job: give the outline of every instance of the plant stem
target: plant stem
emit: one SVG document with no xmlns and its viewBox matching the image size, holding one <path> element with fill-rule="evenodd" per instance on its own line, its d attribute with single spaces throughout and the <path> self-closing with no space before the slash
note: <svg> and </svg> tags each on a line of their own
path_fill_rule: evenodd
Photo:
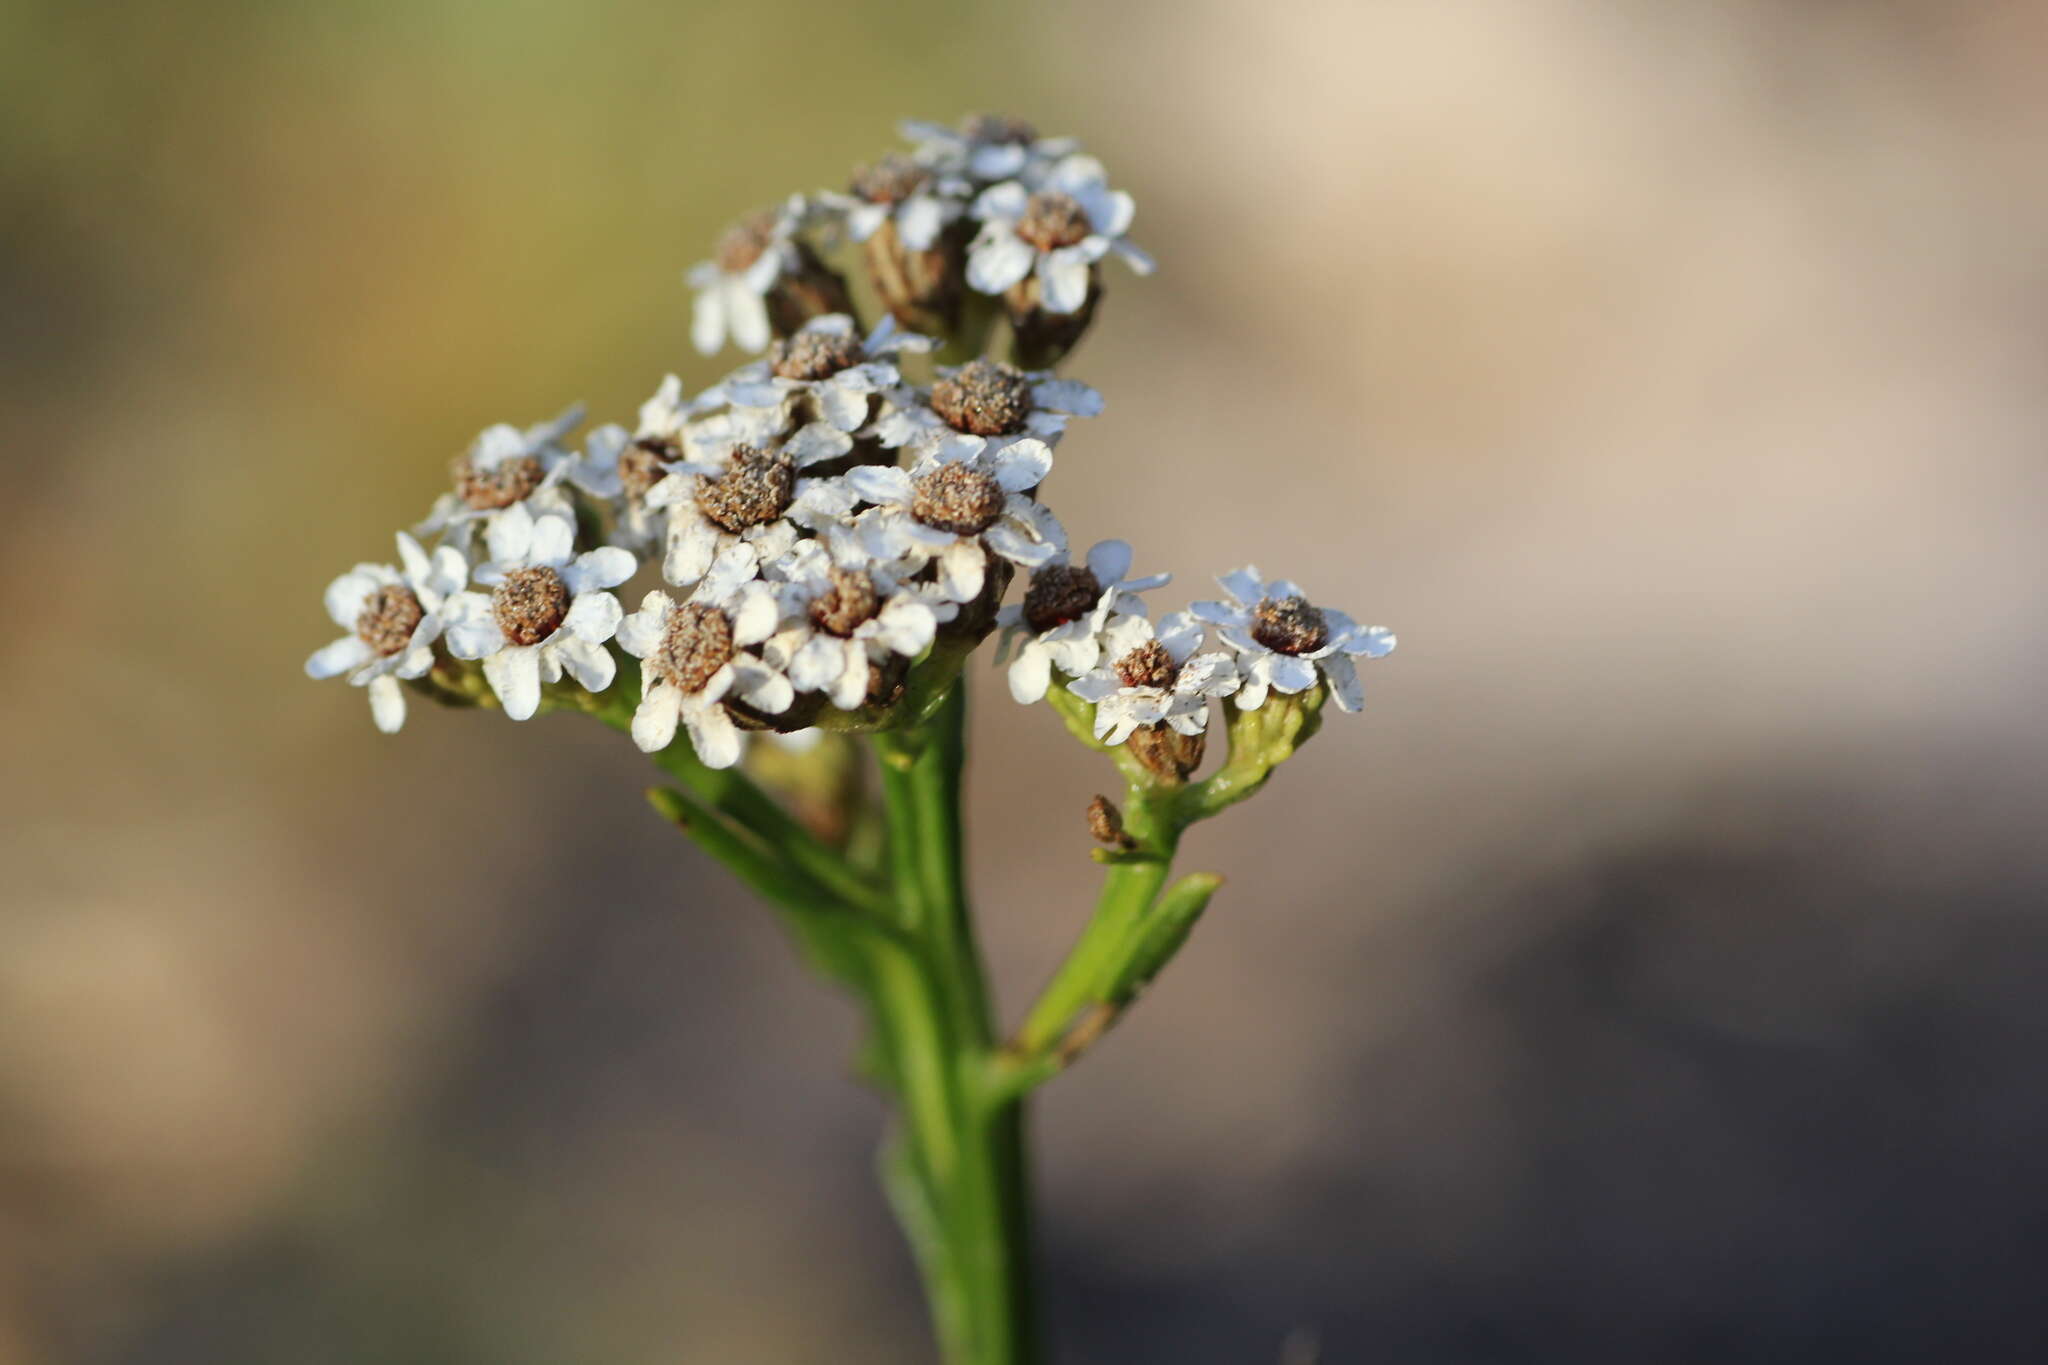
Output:
<svg viewBox="0 0 2048 1365">
<path fill-rule="evenodd" d="M 964 755 L 965 689 L 956 684 L 922 725 L 875 736 L 886 808 L 897 919 L 916 951 L 889 944 L 876 945 L 875 1004 L 902 1093 L 901 1153 L 885 1166 L 893 1200 L 918 1257 L 947 1365 L 1032 1365 L 1039 1357 L 1032 1302 L 1022 1099 L 989 1084 L 996 1048 L 995 1029 L 965 886 L 960 784 Z"/>
</svg>

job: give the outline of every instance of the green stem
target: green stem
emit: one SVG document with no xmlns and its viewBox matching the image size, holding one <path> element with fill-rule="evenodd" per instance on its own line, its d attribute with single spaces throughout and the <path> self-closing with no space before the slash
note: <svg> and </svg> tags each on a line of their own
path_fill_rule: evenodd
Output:
<svg viewBox="0 0 2048 1365">
<path fill-rule="evenodd" d="M 889 1167 L 894 1200 L 919 1259 L 948 1365 L 1030 1365 L 1039 1358 L 1031 1299 L 1022 1099 L 988 1084 L 996 1052 L 995 1029 L 965 886 L 960 786 L 964 755 L 965 688 L 954 686 L 922 725 L 876 735 L 899 923 L 922 952 L 884 952 L 876 958 L 875 997 L 902 1090 L 902 1153 Z"/>
</svg>

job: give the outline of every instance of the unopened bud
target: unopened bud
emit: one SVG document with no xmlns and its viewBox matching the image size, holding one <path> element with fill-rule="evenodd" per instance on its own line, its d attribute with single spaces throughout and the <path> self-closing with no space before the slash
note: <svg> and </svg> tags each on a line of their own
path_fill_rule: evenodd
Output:
<svg viewBox="0 0 2048 1365">
<path fill-rule="evenodd" d="M 1135 840 L 1124 831 L 1121 814 L 1116 806 L 1105 796 L 1096 795 L 1087 807 L 1087 820 L 1091 835 L 1101 844 L 1127 851 L 1136 847 Z"/>
<path fill-rule="evenodd" d="M 1204 734 L 1184 735 L 1163 723 L 1139 727 L 1131 733 L 1126 742 L 1127 748 L 1145 768 L 1163 781 L 1173 785 L 1182 784 L 1200 766 L 1205 752 L 1206 738 Z"/>
</svg>

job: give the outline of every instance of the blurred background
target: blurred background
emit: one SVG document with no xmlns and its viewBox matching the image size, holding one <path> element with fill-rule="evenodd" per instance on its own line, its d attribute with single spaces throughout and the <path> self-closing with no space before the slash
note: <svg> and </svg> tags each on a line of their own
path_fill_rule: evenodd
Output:
<svg viewBox="0 0 2048 1365">
<path fill-rule="evenodd" d="M 1063 1362 L 1476 1361 L 2048 1359 L 2048 996 L 2048 724 L 2043 718 L 2048 302 L 2048 6 L 1987 0 L 1062 5 L 0 3 L 0 387 L 9 424 L 0 717 L 0 1363 L 134 1365 L 180 1362 L 897 1362 L 927 1360 L 921 1305 L 868 1172 L 883 1110 L 848 1074 L 852 1010 L 803 974 L 773 924 L 641 806 L 644 762 L 609 731 L 416 709 L 402 738 L 375 735 L 360 693 L 303 679 L 326 581 L 420 515 L 477 428 L 540 420 L 574 398 L 623 420 L 669 368 L 697 387 L 737 360 L 689 353 L 683 270 L 742 209 L 827 184 L 891 144 L 894 120 L 1000 108 L 1086 139 L 1141 204 L 1134 234 L 1163 264 L 1151 282 L 1112 272 L 1103 321 L 1069 368 L 1111 398 L 1065 445 L 1053 499 L 1078 542 L 1119 534 L 1180 576 L 1166 607 L 1247 559 L 1402 635 L 1402 652 L 1369 670 L 1368 714 L 1334 723 L 1259 801 L 1193 839 L 1183 861 L 1234 876 L 1189 950 L 1139 1012 L 1039 1107 L 1043 1255 Z M 973 792 L 987 942 L 1013 1016 L 1077 930 L 1093 888 L 1081 813 L 1108 770 L 981 677 Z"/>
</svg>

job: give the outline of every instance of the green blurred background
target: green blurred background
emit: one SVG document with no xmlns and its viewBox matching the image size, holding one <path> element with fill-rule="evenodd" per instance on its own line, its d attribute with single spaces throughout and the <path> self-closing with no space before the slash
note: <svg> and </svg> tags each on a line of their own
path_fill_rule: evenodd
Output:
<svg viewBox="0 0 2048 1365">
<path fill-rule="evenodd" d="M 922 1311 L 867 1171 L 882 1111 L 846 1074 L 851 1012 L 802 976 L 772 925 L 640 807 L 643 762 L 609 732 L 423 710 L 387 741 L 348 689 L 305 682 L 325 581 L 423 513 L 452 456 L 488 421 L 534 422 L 577 397 L 621 420 L 670 368 L 697 387 L 735 359 L 689 355 L 683 270 L 742 209 L 841 179 L 890 143 L 894 120 L 1001 108 L 1086 139 L 1136 197 L 1154 280 L 1113 275 L 1102 324 L 1069 368 L 1111 399 L 1063 448 L 1053 498 L 1077 541 L 1123 534 L 1187 596 L 1247 558 L 1402 634 L 1360 718 L 1336 722 L 1263 798 L 1189 849 L 1233 880 L 1176 971 L 1041 1108 L 1044 1259 L 1065 1362 L 1266 1362 L 1320 1339 L 1324 1361 L 2042 1359 L 2048 1157 L 2043 715 L 2048 13 L 2036 3 L 1481 0 L 1323 5 L 11 4 L 0 3 L 0 384 L 9 430 L 0 687 L 0 1362 L 897 1362 L 924 1359 Z M 982 678 L 973 798 L 989 944 L 1013 1012 L 1075 931 L 1090 889 L 1080 812 L 1105 771 Z"/>
</svg>

